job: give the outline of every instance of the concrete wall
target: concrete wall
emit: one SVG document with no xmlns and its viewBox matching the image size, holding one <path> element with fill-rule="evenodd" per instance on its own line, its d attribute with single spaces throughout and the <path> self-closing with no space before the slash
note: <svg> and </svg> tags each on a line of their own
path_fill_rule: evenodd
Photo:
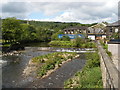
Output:
<svg viewBox="0 0 120 90">
<path fill-rule="evenodd" d="M 109 50 L 112 54 L 112 58 L 113 62 L 119 71 L 118 66 L 120 65 L 118 65 L 120 62 L 120 44 L 108 44 L 108 52 Z"/>
</svg>

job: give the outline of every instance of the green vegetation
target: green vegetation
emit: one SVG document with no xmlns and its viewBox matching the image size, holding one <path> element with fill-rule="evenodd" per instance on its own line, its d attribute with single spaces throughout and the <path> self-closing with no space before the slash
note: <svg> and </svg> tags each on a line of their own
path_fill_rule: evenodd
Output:
<svg viewBox="0 0 120 90">
<path fill-rule="evenodd" d="M 73 23 L 68 23 L 62 22 L 64 23 L 58 22 L 49 22 L 33 21 L 19 20 L 13 17 L 14 18 L 10 18 L 2 19 L 2 29 L 1 27 L 2 31 L 2 37 L 3 41 L 2 39 L 3 46 L 8 46 L 4 44 L 8 44 L 11 45 L 18 42 L 21 44 L 32 42 L 48 42 L 52 40 L 58 40 L 58 34 L 63 34 L 62 30 L 65 28 L 73 26 L 91 26 L 97 24 L 95 23 L 91 24 L 87 24 Z M 70 39 L 68 37 L 65 37 L 61 39 L 65 41 Z M 30 23 L 27 23 L 28 22 Z"/>
<path fill-rule="evenodd" d="M 115 34 L 114 32 L 110 38 L 113 39 L 119 39 L 119 32 L 115 32 Z"/>
<path fill-rule="evenodd" d="M 111 57 L 112 55 L 112 53 L 108 51 L 108 45 L 106 44 L 101 40 L 100 42 L 104 49 L 105 49 L 107 54 Z"/>
<path fill-rule="evenodd" d="M 70 40 L 69 36 L 64 36 L 59 40 L 66 41 L 70 41 Z"/>
<path fill-rule="evenodd" d="M 32 42 L 41 41 L 39 42 L 44 41 L 49 41 L 52 34 L 52 31 L 38 26 L 36 27 L 33 25 L 24 23 L 22 20 L 19 20 L 15 18 L 7 18 L 3 20 L 2 23 L 2 34 L 3 44 L 9 43 L 10 44 L 17 43 L 15 42 L 24 43 Z"/>
<path fill-rule="evenodd" d="M 64 82 L 64 87 L 67 88 L 100 88 L 104 87 L 102 85 L 102 76 L 100 68 L 100 62 L 98 53 L 97 52 L 95 53 L 86 53 L 86 55 L 87 61 L 85 66 L 82 71 L 78 72 L 77 72 L 73 78 L 69 79 L 68 80 Z"/>
<path fill-rule="evenodd" d="M 51 36 L 51 40 L 60 40 L 58 37 L 59 34 L 64 34 L 63 31 L 59 31 L 55 33 Z"/>
<path fill-rule="evenodd" d="M 71 41 L 68 39 L 66 38 L 68 37 L 64 37 L 63 36 L 64 40 L 63 39 L 59 40 L 55 40 L 50 42 L 49 45 L 54 46 L 62 46 L 73 47 L 86 48 L 96 48 L 96 44 L 93 42 L 88 41 L 90 40 L 85 39 L 77 38 L 73 41 Z"/>
<path fill-rule="evenodd" d="M 75 47 L 76 45 L 74 41 L 52 41 L 48 44 L 54 46 L 68 46 Z"/>
<path fill-rule="evenodd" d="M 39 64 L 37 65 L 42 64 L 41 66 L 38 66 L 38 71 L 37 69 L 38 76 L 42 77 L 42 76 L 46 75 L 49 70 L 53 69 L 57 66 L 58 67 L 60 67 L 63 61 L 65 61 L 69 59 L 71 59 L 77 55 L 78 54 L 71 52 L 73 53 L 69 52 L 54 52 L 56 53 L 51 53 L 49 54 L 36 57 L 32 58 L 32 62 L 35 63 Z"/>
</svg>

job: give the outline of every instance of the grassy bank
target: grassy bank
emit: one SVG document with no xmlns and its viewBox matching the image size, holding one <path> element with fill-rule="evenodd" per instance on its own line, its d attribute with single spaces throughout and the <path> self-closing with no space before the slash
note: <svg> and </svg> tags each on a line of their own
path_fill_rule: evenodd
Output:
<svg viewBox="0 0 120 90">
<path fill-rule="evenodd" d="M 78 41 L 79 42 L 73 41 L 61 41 L 57 40 L 59 41 L 51 41 L 49 44 L 49 45 L 54 46 L 64 46 L 73 47 L 86 48 L 95 48 L 96 47 L 95 43 L 91 42 L 83 42 L 85 43 Z"/>
<path fill-rule="evenodd" d="M 38 76 L 43 77 L 41 76 L 47 75 L 49 71 L 61 66 L 62 64 L 62 63 L 75 57 L 77 54 L 72 52 L 54 52 L 56 53 L 51 53 L 49 54 L 36 57 L 32 58 L 32 62 L 35 63 L 37 63 L 38 66 L 37 69 L 38 67 L 37 72 Z"/>
<path fill-rule="evenodd" d="M 104 87 L 102 85 L 102 76 L 100 68 L 100 62 L 98 53 L 87 53 L 86 56 L 87 59 L 85 67 L 82 69 L 82 71 L 76 73 L 74 77 L 73 75 L 73 78 L 69 79 L 68 80 L 64 82 L 64 88 L 100 88 Z"/>
</svg>

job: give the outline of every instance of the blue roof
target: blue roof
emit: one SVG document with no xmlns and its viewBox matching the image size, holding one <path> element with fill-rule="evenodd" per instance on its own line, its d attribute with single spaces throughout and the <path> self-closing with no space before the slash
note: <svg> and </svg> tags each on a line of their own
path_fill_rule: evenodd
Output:
<svg viewBox="0 0 120 90">
<path fill-rule="evenodd" d="M 59 33 L 58 38 L 62 38 L 64 36 L 69 36 L 70 39 L 75 39 L 77 37 L 85 38 L 85 36 L 81 34 L 60 34 Z"/>
</svg>

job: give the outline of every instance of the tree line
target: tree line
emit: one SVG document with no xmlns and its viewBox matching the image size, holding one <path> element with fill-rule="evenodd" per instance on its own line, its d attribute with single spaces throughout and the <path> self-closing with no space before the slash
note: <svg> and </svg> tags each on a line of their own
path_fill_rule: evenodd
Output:
<svg viewBox="0 0 120 90">
<path fill-rule="evenodd" d="M 62 22 L 64 23 L 58 22 L 49 22 L 33 21 L 21 20 L 17 19 L 14 17 L 10 18 L 2 19 L 2 38 L 5 44 L 6 43 L 8 42 L 12 44 L 13 43 L 17 42 L 21 43 L 34 42 L 44 42 L 42 41 L 46 42 L 51 41 L 51 39 L 57 38 L 57 35 L 60 33 L 58 32 L 63 33 L 62 29 L 63 30 L 65 28 L 72 26 L 90 26 L 95 24 L 96 23 L 92 24 L 88 24 L 72 23 L 68 23 Z M 30 23 L 27 23 L 28 22 Z"/>
<path fill-rule="evenodd" d="M 35 27 L 35 26 L 31 24 L 27 24 L 25 21 L 16 19 L 17 18 L 7 18 L 3 20 L 2 21 L 2 38 L 5 44 L 6 42 L 13 43 L 17 42 L 24 43 L 29 42 L 44 41 L 49 41 L 53 31 L 49 30 L 39 26 Z"/>
</svg>

